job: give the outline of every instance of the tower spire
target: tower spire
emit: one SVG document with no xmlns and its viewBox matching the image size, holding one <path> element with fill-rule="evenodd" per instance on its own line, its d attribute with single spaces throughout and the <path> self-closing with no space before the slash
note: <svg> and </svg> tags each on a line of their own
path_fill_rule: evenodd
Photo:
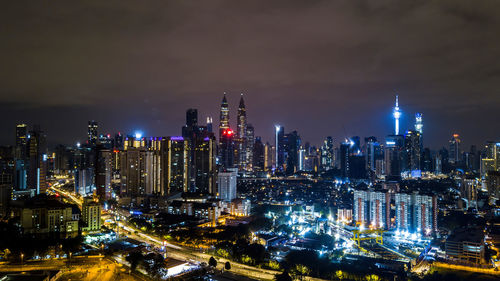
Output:
<svg viewBox="0 0 500 281">
<path fill-rule="evenodd" d="M 393 116 L 395 120 L 395 135 L 399 135 L 399 119 L 401 116 L 401 114 L 399 106 L 399 102 L 398 95 L 396 95 L 396 100 L 394 109 L 393 114 Z"/>
</svg>

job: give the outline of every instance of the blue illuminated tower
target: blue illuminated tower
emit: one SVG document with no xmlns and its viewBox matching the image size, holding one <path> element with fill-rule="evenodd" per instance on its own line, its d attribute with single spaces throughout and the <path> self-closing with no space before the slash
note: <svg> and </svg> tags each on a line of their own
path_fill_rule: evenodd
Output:
<svg viewBox="0 0 500 281">
<path fill-rule="evenodd" d="M 395 135 L 399 135 L 399 119 L 401 116 L 401 114 L 398 103 L 398 95 L 396 95 L 396 101 L 393 113 L 393 115 L 395 119 Z"/>
</svg>

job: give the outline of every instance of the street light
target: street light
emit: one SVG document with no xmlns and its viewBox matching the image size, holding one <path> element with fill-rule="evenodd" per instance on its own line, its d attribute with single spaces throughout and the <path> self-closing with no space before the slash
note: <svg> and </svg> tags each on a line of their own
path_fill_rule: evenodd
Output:
<svg viewBox="0 0 500 281">
<path fill-rule="evenodd" d="M 23 265 L 23 261 L 24 255 L 22 252 L 20 256 L 21 258 L 21 267 Z"/>
</svg>

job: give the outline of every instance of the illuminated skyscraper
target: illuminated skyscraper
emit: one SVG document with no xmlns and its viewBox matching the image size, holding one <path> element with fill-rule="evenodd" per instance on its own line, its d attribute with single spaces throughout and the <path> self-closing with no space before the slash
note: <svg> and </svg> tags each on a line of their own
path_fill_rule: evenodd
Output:
<svg viewBox="0 0 500 281">
<path fill-rule="evenodd" d="M 404 166 L 405 170 L 415 172 L 421 170 L 420 163 L 421 165 L 422 148 L 421 141 L 421 134 L 417 131 L 411 131 L 409 130 L 405 136 L 404 142 L 405 142 L 406 162 Z M 418 176 L 415 173 L 414 176 Z"/>
<path fill-rule="evenodd" d="M 219 134 L 219 143 L 221 139 L 224 131 L 228 129 L 229 129 L 229 110 L 228 103 L 226 97 L 226 93 L 224 93 L 223 99 L 221 104 L 220 115 Z"/>
<path fill-rule="evenodd" d="M 393 116 L 395 120 L 395 135 L 399 135 L 399 120 L 401 116 L 401 114 L 398 101 L 398 95 L 396 95 L 396 100 L 394 109 L 393 114 Z"/>
<path fill-rule="evenodd" d="M 237 151 L 237 165 L 239 170 L 242 171 L 246 170 L 247 166 L 247 125 L 246 110 L 243 98 L 243 94 L 241 94 L 238 110 L 237 121 L 237 129 L 235 142 Z"/>
<path fill-rule="evenodd" d="M 234 145 L 234 131 L 228 128 L 229 129 L 224 130 L 221 135 L 219 153 L 220 151 L 220 158 L 221 170 L 223 171 L 230 168 L 234 168 L 234 154 L 235 150 Z"/>
<path fill-rule="evenodd" d="M 93 146 L 97 144 L 98 136 L 98 123 L 95 121 L 93 120 L 88 122 L 88 144 Z"/>
<path fill-rule="evenodd" d="M 279 125 L 275 125 L 275 168 L 277 171 L 283 169 L 283 166 L 285 158 L 285 148 L 284 131 L 284 127 Z"/>
<path fill-rule="evenodd" d="M 30 132 L 30 136 L 28 141 L 29 153 L 29 167 L 27 180 L 27 184 L 28 188 L 35 189 L 37 194 L 44 194 L 47 188 L 46 171 L 47 173 L 47 157 L 46 138 L 45 134 L 41 131 L 39 126 L 36 125 L 32 131 Z"/>
<path fill-rule="evenodd" d="M 18 124 L 16 127 L 16 141 L 15 154 L 15 158 L 20 160 L 24 160 L 26 159 L 27 151 L 27 139 L 28 141 L 27 134 L 27 125 L 25 124 Z"/>
<path fill-rule="evenodd" d="M 449 163 L 452 164 L 458 165 L 461 159 L 460 147 L 461 140 L 460 139 L 458 134 L 453 134 L 453 135 L 449 142 Z"/>
<path fill-rule="evenodd" d="M 212 133 L 213 131 L 213 126 L 212 117 L 207 117 L 206 125 L 207 129 L 207 132 Z"/>
<path fill-rule="evenodd" d="M 250 124 L 247 125 L 246 136 L 246 169 L 247 171 L 251 171 L 253 170 L 254 156 L 255 134 L 254 127 Z"/>
<path fill-rule="evenodd" d="M 420 133 L 421 136 L 423 133 L 423 129 L 422 114 L 420 113 L 416 113 L 415 118 L 416 119 L 415 124 L 415 130 Z"/>
<path fill-rule="evenodd" d="M 321 167 L 323 171 L 327 171 L 333 168 L 334 166 L 334 154 L 333 139 L 330 135 L 324 140 L 324 144 L 321 147 Z M 299 159 L 301 159 L 300 156 Z M 304 153 L 305 155 L 305 150 Z"/>
</svg>

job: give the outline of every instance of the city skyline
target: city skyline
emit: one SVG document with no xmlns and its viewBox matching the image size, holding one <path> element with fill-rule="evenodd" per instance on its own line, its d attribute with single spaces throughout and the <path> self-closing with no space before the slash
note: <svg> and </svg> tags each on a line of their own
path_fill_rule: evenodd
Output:
<svg viewBox="0 0 500 281">
<path fill-rule="evenodd" d="M 394 95 L 401 95 L 402 128 L 409 128 L 415 111 L 424 115 L 426 143 L 437 150 L 454 133 L 460 134 L 466 145 L 498 139 L 498 126 L 484 120 L 494 120 L 500 101 L 496 84 L 499 73 L 491 57 L 498 57 L 498 17 L 488 3 L 451 2 L 409 4 L 316 2 L 261 5 L 257 2 L 234 5 L 222 1 L 211 4 L 168 3 L 159 3 L 138 7 L 130 3 L 57 5 L 53 7 L 10 3 L 1 12 L 6 22 L 6 44 L 0 45 L 0 57 L 3 62 L 0 78 L 2 101 L 0 105 L 3 121 L 0 130 L 2 143 L 13 143 L 9 134 L 16 123 L 39 123 L 47 133 L 51 143 L 70 143 L 84 137 L 76 124 L 85 124 L 89 120 L 98 120 L 105 132 L 143 130 L 148 135 L 177 135 L 185 109 L 195 107 L 204 116 L 209 115 L 216 119 L 221 94 L 226 90 L 232 112 L 236 108 L 240 92 L 246 93 L 249 120 L 266 141 L 272 139 L 274 125 L 278 123 L 291 130 L 295 130 L 312 143 L 318 144 L 330 134 L 336 142 L 346 136 L 384 136 L 391 131 L 391 109 Z"/>
</svg>

